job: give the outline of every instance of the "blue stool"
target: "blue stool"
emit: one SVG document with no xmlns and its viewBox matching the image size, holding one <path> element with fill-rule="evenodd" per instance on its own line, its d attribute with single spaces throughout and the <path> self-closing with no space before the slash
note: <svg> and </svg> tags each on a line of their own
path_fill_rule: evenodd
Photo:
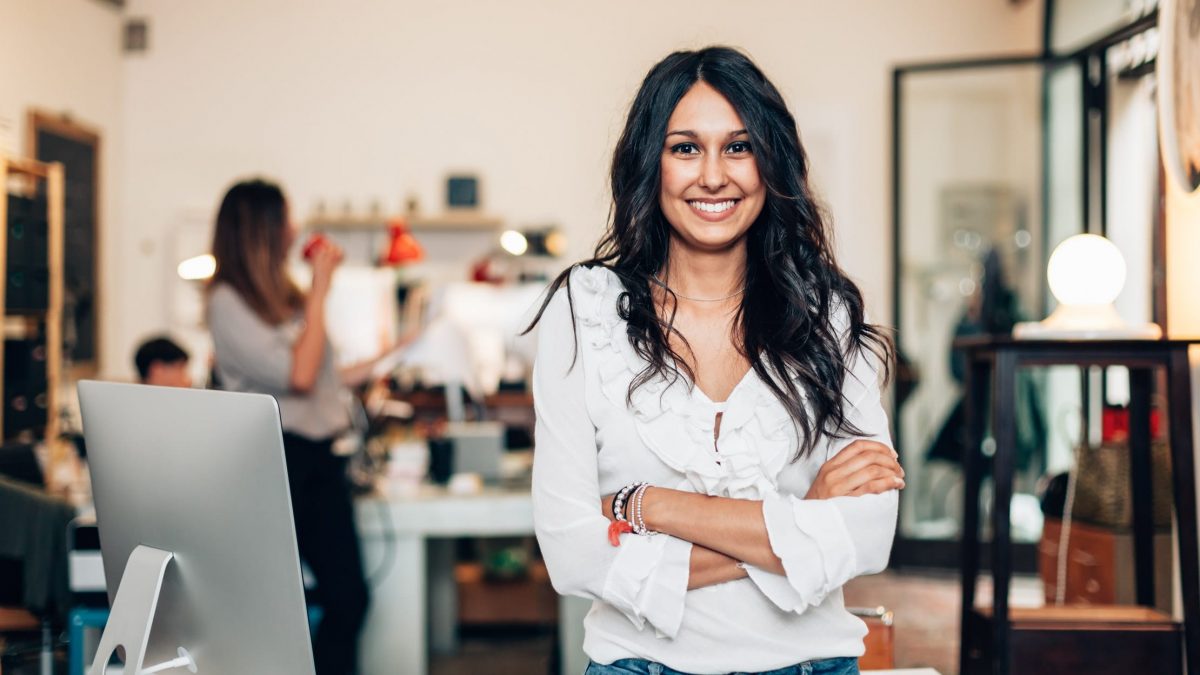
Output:
<svg viewBox="0 0 1200 675">
<path fill-rule="evenodd" d="M 68 675 L 85 675 L 84 650 L 83 640 L 85 630 L 89 628 L 103 629 L 109 616 L 109 608 L 76 607 L 69 612 L 68 619 L 69 643 L 68 648 L 69 664 Z M 310 633 L 314 633 L 323 615 L 323 610 L 318 606 L 309 606 L 307 611 Z"/>
</svg>

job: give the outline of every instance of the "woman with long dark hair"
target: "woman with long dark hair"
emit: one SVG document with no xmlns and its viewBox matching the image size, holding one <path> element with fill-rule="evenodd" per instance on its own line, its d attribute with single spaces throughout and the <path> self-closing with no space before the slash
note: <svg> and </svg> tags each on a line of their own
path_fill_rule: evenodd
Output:
<svg viewBox="0 0 1200 675">
<path fill-rule="evenodd" d="M 312 282 L 307 293 L 301 291 L 287 273 L 287 255 L 296 237 L 283 192 L 277 185 L 257 179 L 238 183 L 228 190 L 219 208 L 213 242 L 216 269 L 208 287 L 208 323 L 213 338 L 216 373 L 223 389 L 272 395 L 278 400 L 299 553 L 317 579 L 317 601 L 324 611 L 313 645 L 317 675 L 352 675 L 357 672 L 358 636 L 365 617 L 368 600 L 343 458 L 333 455 L 332 444 L 351 424 L 343 389 L 345 379 L 359 377 L 366 370 L 338 374 L 326 332 L 325 304 L 333 275 L 342 259 L 342 250 L 328 240 L 311 252 Z"/>
<path fill-rule="evenodd" d="M 584 627 L 590 673 L 856 673 L 866 626 L 843 608 L 841 588 L 848 579 L 887 567 L 903 474 L 892 449 L 879 391 L 893 350 L 883 331 L 865 320 L 861 292 L 835 263 L 827 220 L 809 184 L 807 160 L 792 116 L 777 89 L 746 56 L 727 47 L 673 53 L 650 70 L 633 103 L 612 160 L 612 220 L 593 257 L 558 276 L 534 323 L 540 325 L 534 387 L 537 422 L 533 502 L 538 540 L 557 591 L 594 599 Z"/>
</svg>

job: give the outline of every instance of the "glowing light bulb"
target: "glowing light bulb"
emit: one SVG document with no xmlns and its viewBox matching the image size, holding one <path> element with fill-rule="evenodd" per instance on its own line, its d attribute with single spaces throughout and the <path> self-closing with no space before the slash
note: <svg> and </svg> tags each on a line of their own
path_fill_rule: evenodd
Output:
<svg viewBox="0 0 1200 675">
<path fill-rule="evenodd" d="M 1106 305 L 1113 302 L 1123 289 L 1126 278 L 1126 264 L 1120 251 L 1109 239 L 1091 234 L 1079 234 L 1066 239 L 1056 247 L 1049 260 L 1047 274 L 1050 290 L 1059 302 L 1068 305 Z"/>
<path fill-rule="evenodd" d="M 211 278 L 215 271 L 216 264 L 213 256 L 209 254 L 205 254 L 187 259 L 181 262 L 177 267 L 177 272 L 181 279 L 192 281 Z"/>
<path fill-rule="evenodd" d="M 528 242 L 525 236 L 520 232 L 513 230 L 507 230 L 500 236 L 500 244 L 503 249 L 514 256 L 519 256 L 525 253 L 528 247 Z"/>
<path fill-rule="evenodd" d="M 1161 336 L 1161 328 L 1155 324 L 1130 325 L 1123 320 L 1113 305 L 1125 285 L 1127 267 L 1120 250 L 1106 238 L 1090 234 L 1079 234 L 1066 239 L 1055 248 L 1047 265 L 1047 282 L 1059 305 L 1044 321 L 1018 323 L 1013 330 L 1014 337 L 1021 339 L 1156 339 Z"/>
</svg>

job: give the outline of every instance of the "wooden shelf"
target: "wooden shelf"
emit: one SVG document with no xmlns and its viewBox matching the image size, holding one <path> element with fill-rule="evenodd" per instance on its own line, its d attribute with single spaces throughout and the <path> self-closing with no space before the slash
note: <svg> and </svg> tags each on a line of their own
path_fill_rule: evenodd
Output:
<svg viewBox="0 0 1200 675">
<path fill-rule="evenodd" d="M 485 578 L 483 566 L 477 563 L 461 563 L 455 566 L 455 578 L 458 585 L 458 612 L 459 622 L 464 625 L 553 625 L 557 622 L 558 601 L 544 564 L 539 561 L 531 565 L 528 576 L 511 580 L 490 580 Z"/>
<path fill-rule="evenodd" d="M 1010 672 L 1022 675 L 1062 675 L 1072 673 L 1150 673 L 1168 675 L 1183 674 L 1183 626 L 1166 615 L 1149 608 L 1136 606 L 1069 605 L 1028 608 L 1009 608 L 1009 646 Z M 963 675 L 991 675 L 998 655 L 992 644 L 993 617 L 990 607 L 979 607 L 966 616 L 970 627 L 965 647 L 967 658 Z"/>
<path fill-rule="evenodd" d="M 28 339 L 36 335 L 44 341 L 46 353 L 46 405 L 47 419 L 43 437 L 50 443 L 57 439 L 59 418 L 57 397 L 62 369 L 62 334 L 61 321 L 64 291 L 63 284 L 64 213 L 65 182 L 63 166 L 59 163 L 45 163 L 30 159 L 14 157 L 0 152 L 0 183 L 6 190 L 0 201 L 0 317 L 5 338 Z M 10 175 L 21 175 L 44 181 L 46 185 L 47 230 L 47 267 L 50 275 L 46 310 L 23 312 L 7 312 L 8 204 L 8 180 Z M 8 402 L 3 390 L 5 383 L 0 382 L 0 430 L 3 430 L 3 416 Z M 0 348 L 0 372 L 4 371 L 4 353 Z"/>
<path fill-rule="evenodd" d="M 459 212 L 451 211 L 438 215 L 382 216 L 324 216 L 309 220 L 305 225 L 305 230 L 344 231 L 386 231 L 390 222 L 397 218 L 403 218 L 412 232 L 498 232 L 503 226 L 503 219 L 471 210 Z"/>
<path fill-rule="evenodd" d="M 1012 607 L 1009 611 L 1010 621 L 1015 624 L 1045 625 L 1058 624 L 1077 624 L 1081 626 L 1122 625 L 1177 628 L 1178 624 L 1170 616 L 1151 608 L 1133 605 L 1092 605 L 1078 604 L 1072 605 L 1033 607 Z M 991 607 L 980 607 L 977 611 L 986 618 L 991 618 L 992 611 Z"/>
<path fill-rule="evenodd" d="M 503 225 L 502 219 L 490 216 L 471 210 L 449 211 L 437 216 L 416 216 L 409 219 L 409 227 L 415 231 L 473 231 L 486 232 L 499 231 Z"/>
<path fill-rule="evenodd" d="M 11 157 L 5 157 L 7 168 L 7 173 L 12 174 L 30 176 L 37 178 L 47 179 L 50 177 L 51 165 L 30 159 Z"/>
</svg>

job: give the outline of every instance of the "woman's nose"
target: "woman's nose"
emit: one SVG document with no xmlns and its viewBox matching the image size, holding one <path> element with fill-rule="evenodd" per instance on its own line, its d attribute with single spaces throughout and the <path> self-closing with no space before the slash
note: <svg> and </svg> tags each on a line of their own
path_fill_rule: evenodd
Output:
<svg viewBox="0 0 1200 675">
<path fill-rule="evenodd" d="M 725 186 L 727 182 L 727 175 L 723 161 L 719 154 L 716 155 L 710 154 L 703 159 L 699 184 L 702 187 L 708 190 L 717 190 Z"/>
</svg>

